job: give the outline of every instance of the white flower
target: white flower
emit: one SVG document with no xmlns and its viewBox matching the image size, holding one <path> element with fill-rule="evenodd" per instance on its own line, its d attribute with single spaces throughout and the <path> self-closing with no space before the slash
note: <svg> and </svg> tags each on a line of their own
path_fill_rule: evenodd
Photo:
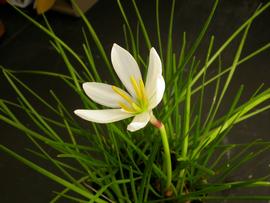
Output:
<svg viewBox="0 0 270 203">
<path fill-rule="evenodd" d="M 102 83 L 90 82 L 83 83 L 83 88 L 85 92 L 91 99 L 97 103 L 111 108 L 112 109 L 92 110 L 79 109 L 74 111 L 75 114 L 86 120 L 98 123 L 110 123 L 125 119 L 134 116 L 134 118 L 127 128 L 130 131 L 135 131 L 145 127 L 151 118 L 154 118 L 152 111 L 161 101 L 165 90 L 165 83 L 162 74 L 162 66 L 161 61 L 155 49 L 151 48 L 150 52 L 148 69 L 145 86 L 142 77 L 142 76 L 137 63 L 130 53 L 118 45 L 114 44 L 111 51 L 111 59 L 114 69 L 127 91 L 121 89 L 115 86 Z"/>
</svg>

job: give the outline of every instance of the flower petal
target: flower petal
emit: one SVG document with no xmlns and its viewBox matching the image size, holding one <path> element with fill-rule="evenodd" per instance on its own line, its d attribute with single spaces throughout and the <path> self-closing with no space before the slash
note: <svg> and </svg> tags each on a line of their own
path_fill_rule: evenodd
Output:
<svg viewBox="0 0 270 203">
<path fill-rule="evenodd" d="M 133 116 L 133 115 L 123 111 L 124 110 L 118 109 L 111 109 L 93 110 L 89 110 L 79 109 L 74 111 L 75 114 L 84 119 L 92 122 L 101 123 L 110 123 L 125 119 Z"/>
<path fill-rule="evenodd" d="M 146 126 L 150 119 L 150 114 L 149 112 L 145 112 L 135 116 L 131 123 L 128 125 L 127 129 L 132 132 L 136 131 Z"/>
<path fill-rule="evenodd" d="M 154 48 L 151 48 L 150 53 L 149 59 L 149 63 L 147 75 L 145 88 L 149 101 L 149 108 L 152 109 L 156 107 L 160 102 L 162 99 L 164 93 L 165 87 L 165 83 L 164 79 L 162 75 L 162 64 L 159 56 Z"/>
<path fill-rule="evenodd" d="M 118 94 L 112 89 L 113 86 L 104 83 L 90 82 L 85 82 L 87 83 L 83 83 L 83 88 L 88 97 L 90 98 L 97 103 L 105 106 L 115 108 L 119 108 L 119 102 L 124 103 L 126 103 L 126 100 Z M 125 92 L 123 89 L 122 91 L 125 93 Z"/>
<path fill-rule="evenodd" d="M 119 78 L 130 94 L 135 98 L 136 98 L 136 94 L 132 85 L 131 80 L 131 76 L 135 77 L 134 78 L 137 82 L 139 85 L 139 82 L 142 78 L 141 73 L 140 71 L 137 63 L 131 54 L 127 51 L 118 45 L 114 44 L 111 51 L 111 59 L 114 69 L 116 72 Z"/>
</svg>

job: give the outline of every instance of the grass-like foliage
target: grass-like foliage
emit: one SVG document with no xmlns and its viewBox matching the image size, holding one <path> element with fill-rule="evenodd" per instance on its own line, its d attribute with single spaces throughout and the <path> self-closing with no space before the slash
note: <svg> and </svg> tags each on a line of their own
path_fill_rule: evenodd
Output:
<svg viewBox="0 0 270 203">
<path fill-rule="evenodd" d="M 56 192 L 55 197 L 50 203 L 56 202 L 61 199 L 68 199 L 72 202 L 121 202 L 190 202 L 194 200 L 201 201 L 225 199 L 239 199 L 270 200 L 270 194 L 251 196 L 243 195 L 223 197 L 221 192 L 239 188 L 270 187 L 269 174 L 255 179 L 239 180 L 230 182 L 225 179 L 262 153 L 269 152 L 270 144 L 261 140 L 242 144 L 226 144 L 222 142 L 234 125 L 269 109 L 270 93 L 270 88 L 259 88 L 247 101 L 243 102 L 241 97 L 244 87 L 240 87 L 226 113 L 220 117 L 220 110 L 236 69 L 239 65 L 244 63 L 270 47 L 270 42 L 245 56 L 242 54 L 251 25 L 254 19 L 270 7 L 270 3 L 260 6 L 242 25 L 232 32 L 231 36 L 219 47 L 214 51 L 214 36 L 211 37 L 208 48 L 204 54 L 206 59 L 199 61 L 195 56 L 197 50 L 204 38 L 218 4 L 216 0 L 211 11 L 195 41 L 187 48 L 186 33 L 183 33 L 181 50 L 174 50 L 172 34 L 173 27 L 175 0 L 172 3 L 171 15 L 169 21 L 168 39 L 165 48 L 161 39 L 161 32 L 159 22 L 159 0 L 156 0 L 156 6 L 157 50 L 161 58 L 166 87 L 162 102 L 154 111 L 157 118 L 162 121 L 165 127 L 161 133 L 167 137 L 169 149 L 164 145 L 164 141 L 158 129 L 149 124 L 143 129 L 133 133 L 126 130 L 129 120 L 108 124 L 99 124 L 83 121 L 73 114 L 74 109 L 67 109 L 64 101 L 51 91 L 53 101 L 49 102 L 37 94 L 35 90 L 19 79 L 18 74 L 36 74 L 50 76 L 65 83 L 69 87 L 64 91 L 69 91 L 78 95 L 77 100 L 81 100 L 81 106 L 87 109 L 97 109 L 101 107 L 87 97 L 82 89 L 82 83 L 90 81 L 102 82 L 103 77 L 99 73 L 88 39 L 96 45 L 103 62 L 102 69 L 107 68 L 115 85 L 121 85 L 112 67 L 111 62 L 91 24 L 79 10 L 86 27 L 82 32 L 85 42 L 81 45 L 86 56 L 82 58 L 78 54 L 55 34 L 44 15 L 44 24 L 36 21 L 17 8 L 18 12 L 51 37 L 51 43 L 66 65 L 69 75 L 39 70 L 15 71 L 2 67 L 3 74 L 19 98 L 17 103 L 0 99 L 0 120 L 18 129 L 31 140 L 35 148 L 28 151 L 38 157 L 45 163 L 51 163 L 55 168 L 54 173 L 38 165 L 0 144 L 0 149 L 40 173 L 63 186 L 63 190 Z M 131 0 L 138 20 L 137 30 L 132 28 L 120 0 L 118 4 L 124 21 L 125 48 L 132 54 L 140 66 L 143 76 L 147 72 L 148 56 L 142 55 L 140 46 L 143 42 L 150 51 L 153 42 L 150 38 L 135 1 Z M 238 43 L 233 60 L 228 67 L 223 67 L 221 55 L 236 38 Z M 209 86 L 214 87 L 213 98 L 210 106 L 205 105 L 205 99 L 206 91 Z M 26 123 L 17 116 L 16 111 L 23 111 L 30 121 Z M 41 111 L 31 104 L 33 98 L 43 106 Z M 229 160 L 224 161 L 228 152 L 233 152 Z M 44 109 L 50 113 L 51 117 L 44 113 Z M 76 67 L 72 64 L 76 61 Z"/>
</svg>

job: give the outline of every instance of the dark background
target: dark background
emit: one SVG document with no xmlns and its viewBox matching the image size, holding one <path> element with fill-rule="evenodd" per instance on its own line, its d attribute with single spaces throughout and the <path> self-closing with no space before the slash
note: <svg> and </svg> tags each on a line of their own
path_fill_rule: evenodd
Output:
<svg viewBox="0 0 270 203">
<path fill-rule="evenodd" d="M 47 36 L 11 8 L 7 6 L 0 6 L 0 17 L 6 25 L 6 34 L 0 41 L 0 64 L 7 68 L 19 70 L 47 70 L 65 73 L 66 71 L 62 61 L 50 44 Z M 52 191 L 59 191 L 60 187 L 53 182 L 33 171 L 14 159 L 0 152 L 0 203 L 15 203 L 19 202 L 36 203 L 46 203 L 53 197 Z M 239 27 L 254 11 L 262 1 L 256 0 L 222 0 L 219 5 L 216 14 L 205 39 L 197 54 L 199 58 L 204 57 L 210 35 L 215 35 L 215 48 L 219 47 L 233 31 Z M 101 40 L 108 54 L 114 42 L 124 46 L 124 39 L 122 29 L 122 19 L 116 1 L 101 0 L 86 14 Z M 183 31 L 187 31 L 188 46 L 192 43 L 211 9 L 213 0 L 181 0 L 176 2 L 174 33 L 174 50 L 179 50 L 181 43 L 181 35 Z M 232 82 L 230 93 L 234 93 L 241 84 L 245 84 L 245 90 L 243 98 L 248 98 L 258 87 L 263 82 L 266 87 L 270 87 L 270 51 L 268 50 L 255 58 L 240 66 Z M 263 113 L 240 124 L 235 128 L 225 142 L 232 143 L 244 143 L 259 138 L 270 141 L 270 111 Z M 81 44 L 82 40 L 81 30 L 82 24 L 80 19 L 49 11 L 47 15 L 56 33 L 72 47 L 80 53 L 82 52 Z M 260 47 L 270 41 L 270 8 L 263 14 L 257 18 L 251 28 L 243 56 Z M 54 89 L 71 109 L 75 109 L 78 104 L 75 97 L 65 87 L 50 79 L 36 76 L 37 77 L 22 77 L 26 83 L 36 88 L 42 96 L 49 99 L 49 90 Z M 23 150 L 31 145 L 27 139 L 19 132 L 1 122 L 0 127 L 0 143 L 33 160 L 37 160 Z M 229 180 L 235 180 L 240 177 L 248 177 L 265 174 L 270 171 L 269 153 L 260 157 Z M 153 41 L 156 41 L 155 20 L 155 5 L 153 0 L 148 1 L 138 1 L 138 5 Z M 160 9 L 161 33 L 164 46 L 166 43 L 171 1 L 162 0 Z M 14 93 L 1 73 L 0 79 L 0 98 L 15 100 Z M 129 1 L 122 1 L 128 15 L 134 27 L 136 20 L 133 9 Z M 230 64 L 237 44 L 233 44 L 223 56 L 224 64 Z M 262 192 L 270 194 L 270 188 L 245 191 L 246 194 L 257 194 Z M 224 106 L 231 101 L 232 97 L 228 93 Z M 93 51 L 97 61 L 101 60 L 95 49 Z M 32 17 L 39 19 L 34 13 L 27 9 Z M 101 72 L 105 78 L 106 73 L 101 67 Z M 52 170 L 48 165 L 48 169 Z"/>
</svg>

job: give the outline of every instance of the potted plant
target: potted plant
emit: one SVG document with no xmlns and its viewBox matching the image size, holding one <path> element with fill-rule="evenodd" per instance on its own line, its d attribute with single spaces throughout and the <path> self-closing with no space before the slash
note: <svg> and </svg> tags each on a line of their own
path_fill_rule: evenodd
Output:
<svg viewBox="0 0 270 203">
<path fill-rule="evenodd" d="M 70 88 L 65 90 L 75 93 L 81 102 L 76 109 L 67 109 L 64 102 L 52 91 L 53 103 L 40 97 L 37 93 L 18 78 L 15 71 L 2 67 L 3 74 L 19 98 L 17 103 L 0 99 L 0 120 L 22 131 L 33 143 L 37 150 L 31 152 L 39 157 L 45 162 L 51 163 L 59 172 L 52 172 L 2 145 L 0 149 L 64 187 L 51 202 L 56 202 L 61 199 L 79 202 L 204 202 L 210 200 L 241 200 L 270 200 L 269 194 L 250 196 L 245 194 L 228 196 L 222 194 L 229 190 L 244 188 L 270 187 L 269 174 L 260 177 L 226 181 L 227 177 L 249 161 L 264 153 L 269 153 L 270 145 L 268 141 L 257 140 L 241 144 L 223 143 L 224 139 L 235 125 L 260 113 L 270 109 L 270 88 L 260 86 L 247 100 L 242 101 L 243 86 L 231 97 L 230 107 L 224 112 L 220 113 L 224 99 L 227 95 L 233 77 L 239 65 L 244 63 L 270 47 L 269 43 L 243 56 L 243 51 L 252 22 L 269 7 L 270 2 L 260 6 L 240 27 L 236 28 L 223 44 L 215 47 L 214 36 L 211 36 L 206 50 L 202 50 L 204 57 L 201 61 L 195 57 L 218 5 L 218 0 L 214 2 L 212 9 L 196 39 L 189 48 L 186 32 L 182 34 L 181 50 L 174 50 L 173 25 L 176 0 L 172 2 L 168 33 L 168 40 L 164 45 L 161 40 L 162 29 L 160 29 L 160 2 L 156 0 L 156 24 L 157 42 L 150 38 L 136 2 L 131 0 L 138 22 L 136 33 L 133 29 L 121 1 L 117 1 L 124 21 L 125 44 L 121 46 L 117 43 L 113 44 L 110 54 L 106 53 L 98 36 L 84 14 L 75 6 L 86 26 L 82 33 L 85 41 L 82 45 L 85 57 L 84 59 L 55 34 L 48 21 L 44 15 L 44 24 L 39 23 L 20 10 L 15 8 L 21 14 L 52 38 L 52 45 L 63 59 L 69 74 L 32 70 L 24 73 L 50 76 L 60 80 Z M 96 46 L 111 80 L 105 81 L 96 64 L 89 38 Z M 231 63 L 224 67 L 222 61 L 222 54 L 235 39 L 239 39 Z M 32 96 L 54 115 L 49 117 L 31 104 Z M 29 117 L 31 125 L 24 124 L 16 114 L 14 107 L 19 108 Z M 205 105 L 206 93 L 209 87 L 214 88 L 210 105 Z M 144 55 L 140 44 L 145 44 L 148 53 Z M 24 88 L 31 97 L 27 97 L 20 88 Z M 234 154 L 227 160 L 229 153 Z"/>
</svg>

